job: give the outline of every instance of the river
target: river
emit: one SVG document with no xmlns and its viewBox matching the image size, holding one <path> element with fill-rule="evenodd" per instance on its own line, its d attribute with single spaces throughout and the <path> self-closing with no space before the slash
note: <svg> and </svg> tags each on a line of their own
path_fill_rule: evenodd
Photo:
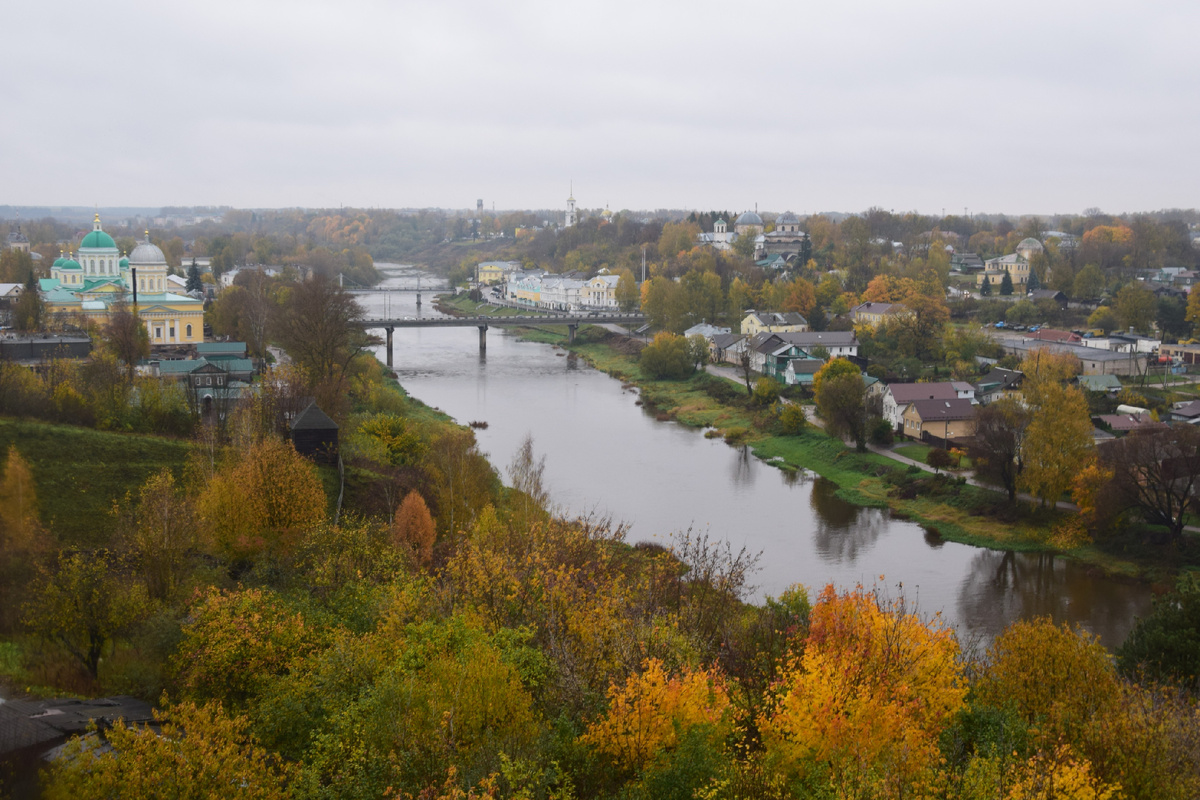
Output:
<svg viewBox="0 0 1200 800">
<path fill-rule="evenodd" d="M 1150 589 L 1144 584 L 1114 579 L 1060 557 L 993 551 L 945 541 L 914 523 L 893 518 L 887 510 L 860 508 L 837 499 L 831 482 L 803 473 L 794 476 L 762 463 L 747 452 L 674 422 L 660 422 L 636 404 L 638 393 L 558 348 L 525 341 L 501 329 L 488 330 L 486 355 L 480 353 L 476 328 L 420 329 L 395 329 L 394 366 L 401 383 L 412 395 L 463 423 L 485 420 L 489 427 L 477 431 L 478 444 L 502 473 L 528 433 L 538 456 L 545 456 L 547 488 L 556 507 L 568 515 L 599 514 L 629 525 L 628 540 L 669 543 L 672 534 L 689 529 L 760 555 L 751 598 L 777 595 L 793 583 L 805 584 L 813 597 L 824 585 L 877 587 L 893 597 L 901 592 L 926 615 L 939 614 L 956 627 L 963 642 L 987 642 L 1012 621 L 1042 615 L 1084 626 L 1112 648 L 1124 641 L 1136 617 L 1150 611 Z M 434 316 L 429 292 L 419 309 L 411 291 L 358 296 L 369 315 Z M 388 278 L 382 285 L 411 284 L 411 270 L 380 263 Z"/>
</svg>

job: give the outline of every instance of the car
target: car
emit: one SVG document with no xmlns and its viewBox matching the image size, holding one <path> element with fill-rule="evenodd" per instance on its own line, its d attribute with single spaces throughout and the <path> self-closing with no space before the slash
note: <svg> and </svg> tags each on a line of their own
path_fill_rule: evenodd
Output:
<svg viewBox="0 0 1200 800">
<path fill-rule="evenodd" d="M 996 323 L 995 323 L 994 327 L 997 328 L 1003 328 L 1005 327 L 1005 323 L 1004 321 L 1000 321 Z"/>
</svg>

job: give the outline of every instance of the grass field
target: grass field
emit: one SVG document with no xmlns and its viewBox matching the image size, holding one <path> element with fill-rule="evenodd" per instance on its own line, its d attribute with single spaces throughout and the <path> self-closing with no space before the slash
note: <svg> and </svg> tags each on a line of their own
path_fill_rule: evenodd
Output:
<svg viewBox="0 0 1200 800">
<path fill-rule="evenodd" d="M 85 428 L 0 418 L 0 446 L 5 454 L 13 444 L 29 463 L 36 482 L 42 523 L 56 531 L 63 543 L 93 545 L 106 544 L 115 527 L 115 519 L 111 512 L 114 502 L 144 482 L 149 476 L 165 467 L 179 476 L 192 448 L 191 442 L 144 435 L 103 432 Z"/>
</svg>

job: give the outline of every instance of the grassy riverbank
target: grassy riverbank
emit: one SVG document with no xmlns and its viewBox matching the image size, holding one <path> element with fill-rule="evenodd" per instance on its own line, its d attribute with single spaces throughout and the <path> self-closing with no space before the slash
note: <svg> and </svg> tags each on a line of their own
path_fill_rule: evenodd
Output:
<svg viewBox="0 0 1200 800">
<path fill-rule="evenodd" d="M 952 476 L 937 477 L 873 452 L 862 454 L 813 426 L 797 437 L 773 434 L 768 411 L 745 403 L 745 386 L 701 373 L 685 381 L 657 381 L 644 375 L 629 348 L 621 346 L 619 339 L 598 328 L 582 329 L 575 343 L 567 345 L 565 328 L 560 334 L 553 325 L 523 330 L 524 338 L 570 349 L 607 374 L 639 387 L 643 401 L 663 419 L 672 419 L 689 426 L 708 429 L 706 435 L 719 436 L 734 444 L 745 444 L 764 462 L 786 470 L 808 470 L 836 483 L 839 497 L 858 505 L 890 508 L 897 516 L 913 520 L 947 540 L 994 549 L 1062 554 L 1115 575 L 1165 581 L 1186 562 L 1151 548 L 1113 544 L 1103 547 L 1070 536 L 1071 513 L 1031 507 L 1027 502 L 1014 507 L 998 492 L 961 483 Z M 727 400 L 714 397 L 713 381 L 726 383 Z"/>
</svg>

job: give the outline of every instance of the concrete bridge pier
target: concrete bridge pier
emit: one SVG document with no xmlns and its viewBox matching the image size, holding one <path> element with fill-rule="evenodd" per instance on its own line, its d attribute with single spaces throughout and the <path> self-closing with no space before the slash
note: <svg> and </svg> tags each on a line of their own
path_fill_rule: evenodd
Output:
<svg viewBox="0 0 1200 800">
<path fill-rule="evenodd" d="M 390 369 L 393 365 L 393 339 L 394 327 L 389 326 L 385 328 L 386 334 L 386 364 Z"/>
<path fill-rule="evenodd" d="M 481 353 L 486 353 L 486 333 L 488 329 L 488 325 L 484 324 L 478 326 L 479 332 L 479 348 Z"/>
<path fill-rule="evenodd" d="M 568 324 L 568 342 L 572 344 L 575 340 L 576 334 L 578 328 L 578 324 Z"/>
</svg>

